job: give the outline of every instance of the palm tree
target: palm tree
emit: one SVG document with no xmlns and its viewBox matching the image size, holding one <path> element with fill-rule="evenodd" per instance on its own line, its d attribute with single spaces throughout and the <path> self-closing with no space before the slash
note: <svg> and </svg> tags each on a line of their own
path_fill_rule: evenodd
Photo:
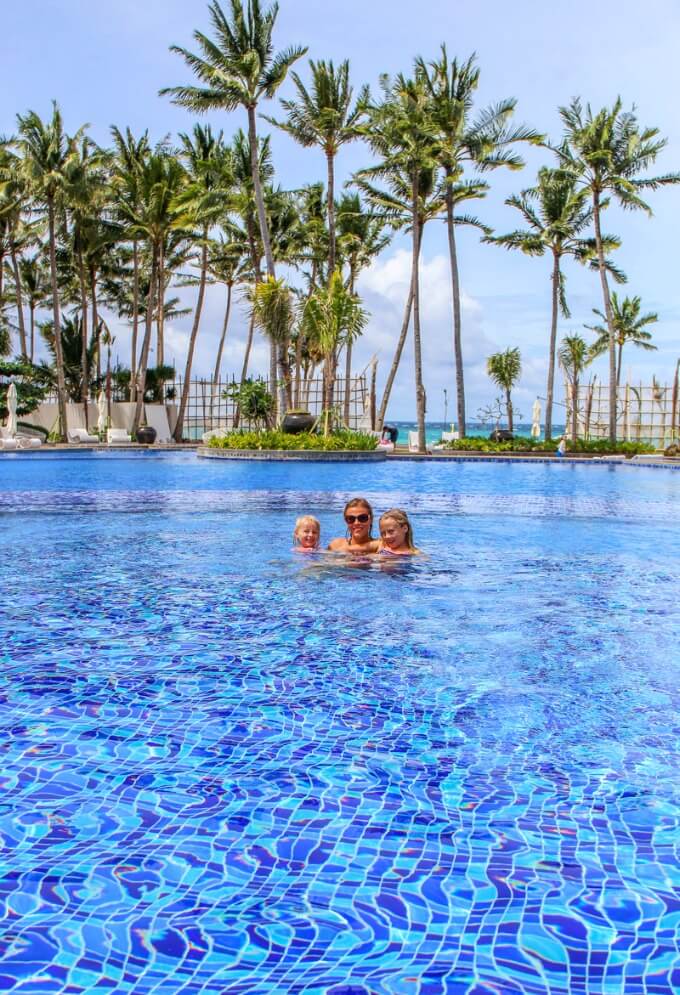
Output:
<svg viewBox="0 0 680 995">
<path fill-rule="evenodd" d="M 33 364 L 35 352 L 35 331 L 36 325 L 35 316 L 36 310 L 44 306 L 47 302 L 50 288 L 49 275 L 39 254 L 29 257 L 23 257 L 19 262 L 20 277 L 24 295 L 29 311 L 29 345 L 28 358 Z"/>
<path fill-rule="evenodd" d="M 338 349 L 345 342 L 354 340 L 363 330 L 368 320 L 368 316 L 361 306 L 359 298 L 346 287 L 340 271 L 336 269 L 325 287 L 319 287 L 307 298 L 302 300 L 300 306 L 300 321 L 307 340 L 315 345 L 324 361 L 324 433 L 328 434 L 333 402 L 333 389 Z"/>
<path fill-rule="evenodd" d="M 270 240 L 259 168 L 256 120 L 258 102 L 263 98 L 272 98 L 285 79 L 290 67 L 306 53 L 307 48 L 291 47 L 277 54 L 273 51 L 272 34 L 278 12 L 278 3 L 264 9 L 260 0 L 230 0 L 230 19 L 216 0 L 209 4 L 209 12 L 215 34 L 214 41 L 199 31 L 194 31 L 194 38 L 202 54 L 196 55 L 179 46 L 171 46 L 171 50 L 181 55 L 203 86 L 178 86 L 161 89 L 161 95 L 171 95 L 175 103 L 197 113 L 220 109 L 232 111 L 241 106 L 247 111 L 251 172 L 260 230 L 268 274 L 275 278 L 275 265 Z"/>
<path fill-rule="evenodd" d="M 485 197 L 488 184 L 464 179 L 464 169 L 470 165 L 483 171 L 505 166 L 514 169 L 523 168 L 523 161 L 510 147 L 519 142 L 541 143 L 544 136 L 523 125 L 511 127 L 510 121 L 516 106 L 515 98 L 505 99 L 481 112 L 472 121 L 473 95 L 479 84 L 480 69 L 475 65 L 475 55 L 460 63 L 448 58 L 446 47 L 442 44 L 440 60 L 428 63 L 421 58 L 416 60 L 416 73 L 427 94 L 431 119 L 438 141 L 438 161 L 444 172 L 444 190 L 452 291 L 457 409 L 457 427 L 462 438 L 465 434 L 465 403 L 459 268 L 455 232 L 457 225 L 471 222 L 466 216 L 455 218 L 455 205 L 471 198 Z M 474 219 L 475 226 L 483 227 Z"/>
<path fill-rule="evenodd" d="M 283 279 L 269 277 L 263 281 L 254 285 L 251 296 L 253 321 L 276 347 L 279 367 L 283 377 L 283 389 L 288 407 L 292 406 L 291 395 L 291 380 L 288 356 L 292 329 L 295 318 L 292 291 Z"/>
<path fill-rule="evenodd" d="M 493 354 L 487 359 L 487 373 L 494 383 L 505 392 L 506 406 L 508 421 L 508 428 L 511 433 L 514 429 L 513 416 L 513 408 L 511 396 L 511 392 L 521 375 L 521 357 L 519 347 L 505 349 L 505 351 Z"/>
<path fill-rule="evenodd" d="M 128 219 L 137 214 L 140 208 L 141 182 L 141 170 L 151 151 L 148 138 L 148 131 L 144 132 L 139 139 L 135 138 L 128 126 L 124 135 L 115 125 L 111 130 L 114 143 L 113 182 L 116 204 L 123 203 L 127 206 L 123 215 Z M 133 270 L 132 277 L 132 328 L 131 351 L 131 384 L 135 385 L 140 311 L 140 272 L 139 237 L 133 234 L 131 238 Z"/>
<path fill-rule="evenodd" d="M 182 154 L 187 173 L 187 183 L 177 200 L 177 207 L 184 213 L 177 222 L 180 227 L 196 226 L 199 232 L 197 240 L 200 250 L 198 296 L 189 341 L 182 393 L 174 435 L 176 441 L 181 442 L 189 393 L 192 364 L 204 301 L 208 267 L 209 229 L 227 210 L 232 181 L 232 172 L 230 155 L 224 144 L 222 132 L 215 136 L 209 127 L 196 124 L 191 135 L 181 134 Z"/>
<path fill-rule="evenodd" d="M 592 357 L 591 356 L 586 342 L 580 335 L 574 334 L 563 339 L 558 352 L 559 363 L 566 377 L 569 389 L 570 399 L 571 439 L 575 442 L 578 437 L 578 411 L 580 380 L 581 376 Z"/>
<path fill-rule="evenodd" d="M 47 211 L 48 223 L 50 270 L 58 403 L 61 440 L 66 441 L 68 427 L 66 403 L 66 391 L 60 329 L 60 307 L 57 276 L 56 241 L 57 213 L 62 210 L 68 169 L 84 134 L 83 127 L 71 138 L 64 132 L 62 116 L 55 101 L 51 120 L 45 124 L 35 112 L 30 111 L 24 116 L 18 115 L 18 136 L 15 143 L 22 157 L 22 167 L 29 191 L 36 201 L 45 205 Z"/>
<path fill-rule="evenodd" d="M 339 238 L 339 254 L 348 266 L 347 288 L 354 294 L 357 278 L 362 270 L 369 267 L 391 240 L 387 232 L 388 223 L 384 217 L 364 208 L 358 194 L 345 194 L 338 207 L 337 217 Z M 349 387 L 351 375 L 352 351 L 353 341 L 349 339 L 346 346 L 344 420 L 349 425 L 350 409 L 350 394 Z"/>
<path fill-rule="evenodd" d="M 37 240 L 39 223 L 31 223 L 28 219 L 26 211 L 29 194 L 25 177 L 22 173 L 22 164 L 20 159 L 7 148 L 1 148 L 0 153 L 0 269 L 4 268 L 3 260 L 5 255 L 9 255 L 19 337 L 19 352 L 24 357 L 28 357 L 28 348 L 23 307 L 23 286 L 21 276 L 20 258 L 23 251 Z M 0 298 L 2 298 L 2 275 L 0 275 Z"/>
<path fill-rule="evenodd" d="M 623 347 L 627 342 L 648 351 L 655 351 L 658 347 L 651 343 L 652 334 L 644 330 L 646 326 L 658 322 L 658 315 L 655 311 L 641 315 L 641 300 L 639 296 L 620 300 L 614 291 L 611 296 L 611 308 L 618 354 L 616 372 L 616 385 L 620 386 Z M 607 352 L 609 345 L 609 332 L 606 325 L 584 326 L 597 334 L 597 338 L 590 348 L 590 356 L 594 358 Z M 606 322 L 606 315 L 597 309 L 592 310 L 602 321 Z"/>
<path fill-rule="evenodd" d="M 378 105 L 370 105 L 368 109 L 369 120 L 363 131 L 371 148 L 381 157 L 378 165 L 359 171 L 359 179 L 393 178 L 397 175 L 408 182 L 410 207 L 410 227 L 412 242 L 412 267 L 411 280 L 414 338 L 414 358 L 419 451 L 425 453 L 425 412 L 426 402 L 422 374 L 419 262 L 423 222 L 424 206 L 422 194 L 424 177 L 426 188 L 434 186 L 437 153 L 436 140 L 429 115 L 425 91 L 419 78 L 409 79 L 400 74 L 393 82 L 386 76 L 381 78 L 383 101 Z"/>
<path fill-rule="evenodd" d="M 61 345 L 61 353 L 63 357 L 66 390 L 68 399 L 73 402 L 79 402 L 83 396 L 82 333 L 82 316 L 78 311 L 74 311 L 69 317 L 64 318 L 60 327 Z M 47 321 L 37 325 L 50 354 L 56 362 L 56 354 L 57 350 L 52 321 Z M 90 378 L 97 344 L 96 336 L 92 334 L 88 342 L 88 358 L 87 369 Z M 87 386 L 88 392 L 91 385 L 91 379 Z"/>
<path fill-rule="evenodd" d="M 251 278 L 252 273 L 246 247 L 243 241 L 227 240 L 224 236 L 220 236 L 219 240 L 210 242 L 208 257 L 207 272 L 212 283 L 221 283 L 226 289 L 226 301 L 224 318 L 215 361 L 213 383 L 214 387 L 219 382 L 224 347 L 231 313 L 233 289 L 235 285 L 245 282 Z"/>
<path fill-rule="evenodd" d="M 361 88 L 356 104 L 352 107 L 353 90 L 349 81 L 349 61 L 345 60 L 336 68 L 332 62 L 310 60 L 312 79 L 311 92 L 305 87 L 297 73 L 292 72 L 291 76 L 297 90 L 297 100 L 280 100 L 288 116 L 284 123 L 269 117 L 265 119 L 286 131 L 304 147 L 319 146 L 325 154 L 327 167 L 327 207 L 329 240 L 328 253 L 328 273 L 332 274 L 336 266 L 335 179 L 334 161 L 341 146 L 356 139 L 360 133 L 359 129 L 369 97 L 368 86 Z"/>
<path fill-rule="evenodd" d="M 537 186 L 507 199 L 506 203 L 520 212 L 528 227 L 499 236 L 489 236 L 484 240 L 534 256 L 543 256 L 548 252 L 552 258 L 552 307 L 545 417 L 545 437 L 548 441 L 552 436 L 552 420 L 558 317 L 560 311 L 565 318 L 571 317 L 565 291 L 565 278 L 560 265 L 564 256 L 571 256 L 583 264 L 596 258 L 595 239 L 581 237 L 592 221 L 594 211 L 588 204 L 588 191 L 577 186 L 575 175 L 562 169 L 550 169 L 546 167 L 539 170 Z M 604 236 L 603 243 L 607 252 L 621 244 L 611 236 Z M 623 275 L 607 260 L 607 266 L 617 280 L 623 280 Z"/>
<path fill-rule="evenodd" d="M 634 112 L 622 112 L 621 98 L 617 99 L 611 108 L 604 108 L 594 114 L 588 104 L 584 110 L 580 99 L 574 98 L 568 107 L 559 108 L 565 129 L 565 142 L 558 152 L 565 168 L 571 170 L 592 198 L 596 246 L 609 342 L 609 437 L 612 442 L 616 441 L 617 401 L 616 334 L 607 277 L 604 241 L 601 232 L 601 212 L 606 206 L 606 195 L 612 193 L 625 209 L 643 209 L 650 215 L 652 211 L 639 194 L 646 189 L 655 190 L 660 186 L 680 182 L 680 174 L 671 174 L 655 177 L 640 177 L 654 162 L 667 143 L 656 128 L 640 128 Z"/>
</svg>

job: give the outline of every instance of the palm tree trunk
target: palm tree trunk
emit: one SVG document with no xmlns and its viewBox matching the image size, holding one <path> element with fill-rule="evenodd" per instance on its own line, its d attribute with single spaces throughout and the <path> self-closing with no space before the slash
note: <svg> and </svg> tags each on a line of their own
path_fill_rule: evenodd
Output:
<svg viewBox="0 0 680 995">
<path fill-rule="evenodd" d="M 572 410 L 571 415 L 572 426 L 571 427 L 572 442 L 576 443 L 578 436 L 578 412 L 579 390 L 579 381 L 575 376 L 573 384 Z"/>
<path fill-rule="evenodd" d="M 66 441 L 68 429 L 66 401 L 66 393 L 60 321 L 60 312 L 57 281 L 55 221 L 55 210 L 53 197 L 48 197 L 48 204 L 49 248 L 50 254 L 50 267 L 52 298 L 55 359 L 57 374 L 57 391 L 60 428 L 59 433 L 61 441 Z"/>
<path fill-rule="evenodd" d="M 96 271 L 92 269 L 90 275 L 90 288 L 92 304 L 92 322 L 93 330 L 92 334 L 94 338 L 96 347 L 97 367 L 97 379 L 101 380 L 102 375 L 101 364 L 101 332 L 98 311 L 98 306 L 96 280 Z"/>
<path fill-rule="evenodd" d="M 466 433 L 465 408 L 464 373 L 462 349 L 462 329 L 459 276 L 455 235 L 453 195 L 450 184 L 447 182 L 446 197 L 447 223 L 452 289 L 454 328 L 454 354 L 455 362 L 457 427 L 460 438 L 464 438 Z M 446 172 L 447 180 L 451 178 L 451 167 L 448 165 Z"/>
<path fill-rule="evenodd" d="M 600 201 L 599 192 L 596 188 L 593 192 L 593 204 L 594 210 L 593 217 L 595 232 L 597 255 L 609 337 L 609 438 L 612 443 L 616 443 L 617 425 L 617 391 L 616 346 L 615 331 L 606 271 L 600 224 Z"/>
<path fill-rule="evenodd" d="M 156 288 L 157 266 L 157 260 L 158 256 L 157 247 L 152 245 L 152 259 L 145 324 L 145 329 L 140 358 L 137 370 L 137 392 L 135 412 L 133 420 L 132 431 L 133 437 L 139 428 L 141 423 L 146 381 L 146 373 L 150 348 L 153 324 L 154 302 Z"/>
<path fill-rule="evenodd" d="M 545 434 L 545 440 L 549 441 L 552 437 L 552 418 L 554 391 L 555 360 L 557 337 L 559 298 L 560 270 L 560 255 L 553 250 L 552 295 L 552 306 L 548 377 L 546 395 Z"/>
<path fill-rule="evenodd" d="M 23 308 L 23 298 L 22 285 L 17 256 L 15 247 L 12 244 L 11 253 L 11 257 L 15 286 L 17 317 L 21 352 L 24 357 L 27 355 L 27 347 L 25 326 Z"/>
<path fill-rule="evenodd" d="M 508 419 L 508 429 L 511 434 L 514 430 L 514 416 L 510 390 L 506 390 L 506 403 Z"/>
<path fill-rule="evenodd" d="M 346 348 L 345 365 L 345 384 L 344 407 L 344 421 L 349 429 L 350 411 L 350 385 L 351 371 L 352 353 L 353 345 L 351 340 L 348 340 Z"/>
<path fill-rule="evenodd" d="M 260 231 L 264 249 L 268 275 L 275 278 L 275 265 L 270 240 L 259 167 L 259 163 L 255 105 L 247 106 L 250 148 L 251 170 Z"/>
<path fill-rule="evenodd" d="M 30 326 L 30 350 L 29 359 L 32 364 L 34 360 L 35 342 L 35 306 L 31 301 L 29 304 Z"/>
<path fill-rule="evenodd" d="M 184 421 L 189 396 L 191 372 L 196 341 L 199 328 L 205 292 L 208 256 L 207 232 L 204 228 L 203 237 L 203 244 L 201 252 L 201 264 L 198 296 L 190 338 L 187 357 L 182 394 L 177 422 L 174 433 L 175 442 L 181 442 L 182 438 Z"/>
<path fill-rule="evenodd" d="M 622 358 L 623 342 L 619 342 L 618 347 L 617 370 L 616 376 L 616 380 L 617 388 L 620 386 L 620 382 L 622 365 Z"/>
<path fill-rule="evenodd" d="M 279 390 L 277 385 L 279 380 L 278 373 L 277 350 L 276 344 L 272 341 L 270 341 L 269 371 L 270 391 L 274 400 L 274 408 L 273 415 L 274 423 L 278 424 L 280 419 L 281 409 L 279 394 Z"/>
<path fill-rule="evenodd" d="M 165 289 L 165 269 L 164 262 L 165 256 L 164 245 L 161 244 L 159 257 L 158 276 L 158 293 L 157 316 L 157 340 L 156 365 L 160 366 L 164 365 L 164 311 Z"/>
<path fill-rule="evenodd" d="M 412 259 L 413 309 L 414 343 L 414 363 L 418 433 L 418 447 L 420 453 L 426 454 L 425 427 L 425 393 L 423 384 L 422 371 L 419 278 L 420 228 L 418 217 L 418 173 L 414 172 L 412 183 L 412 222 L 413 236 Z"/>
<path fill-rule="evenodd" d="M 335 269 L 336 249 L 335 216 L 334 191 L 334 152 L 326 152 L 327 164 L 327 210 L 329 233 L 329 263 L 328 278 L 330 279 Z"/>
<path fill-rule="evenodd" d="M 405 307 L 401 330 L 391 367 L 386 382 L 377 418 L 376 430 L 382 431 L 383 426 L 392 389 L 395 380 L 406 339 L 413 305 L 414 291 L 413 279 L 412 278 Z"/>
<path fill-rule="evenodd" d="M 232 291 L 232 285 L 230 282 L 227 286 L 227 299 L 222 331 L 217 352 L 213 379 L 213 383 L 216 385 L 219 379 L 220 370 L 230 315 Z"/>
<path fill-rule="evenodd" d="M 133 304 L 132 327 L 131 356 L 130 369 L 131 373 L 130 380 L 131 389 L 130 400 L 136 401 L 137 350 L 138 344 L 139 308 L 139 259 L 138 242 L 135 238 L 133 241 Z"/>
<path fill-rule="evenodd" d="M 82 252 L 78 251 L 78 274 L 80 286 L 81 304 L 81 400 L 84 408 L 85 428 L 89 428 L 88 398 L 89 394 L 88 331 L 87 313 L 88 309 L 86 282 Z"/>
</svg>

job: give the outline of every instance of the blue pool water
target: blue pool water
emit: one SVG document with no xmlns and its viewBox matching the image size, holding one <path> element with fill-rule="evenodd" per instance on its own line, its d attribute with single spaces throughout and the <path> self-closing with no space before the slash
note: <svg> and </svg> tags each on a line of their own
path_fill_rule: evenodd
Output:
<svg viewBox="0 0 680 995">
<path fill-rule="evenodd" d="M 453 993 L 666 993 L 680 990 L 678 832 L 680 473 L 632 467 L 405 462 L 369 466 L 249 464 L 121 453 L 96 456 L 0 456 L 0 690 L 2 730 L 0 991 L 28 993 L 399 995 Z M 398 569 L 346 568 L 292 555 L 290 535 L 297 512 L 317 513 L 326 541 L 341 531 L 342 501 L 354 493 L 368 493 L 378 510 L 396 504 L 413 511 L 416 539 L 430 557 Z"/>
</svg>

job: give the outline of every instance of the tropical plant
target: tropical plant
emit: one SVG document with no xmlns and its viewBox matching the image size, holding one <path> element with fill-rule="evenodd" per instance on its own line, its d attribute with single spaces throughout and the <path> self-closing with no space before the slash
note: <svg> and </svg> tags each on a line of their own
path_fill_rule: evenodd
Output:
<svg viewBox="0 0 680 995">
<path fill-rule="evenodd" d="M 26 256 L 20 259 L 19 264 L 20 278 L 24 296 L 28 307 L 29 315 L 28 358 L 32 364 L 35 357 L 35 345 L 36 311 L 47 304 L 50 289 L 49 274 L 39 254 L 30 257 Z"/>
<path fill-rule="evenodd" d="M 285 413 L 284 407 L 292 407 L 291 380 L 289 357 L 289 350 L 292 330 L 295 319 L 292 291 L 283 279 L 269 277 L 253 286 L 251 296 L 252 312 L 255 326 L 260 329 L 276 348 L 278 366 L 281 377 L 281 388 L 283 392 L 283 403 L 279 404 L 279 418 Z"/>
<path fill-rule="evenodd" d="M 270 430 L 251 432 L 233 432 L 211 438 L 208 444 L 211 448 L 238 450 L 326 451 L 330 452 L 347 451 L 375 451 L 376 441 L 373 435 L 341 429 L 323 436 L 310 432 L 292 434 L 277 430 Z"/>
<path fill-rule="evenodd" d="M 28 191 L 37 203 L 43 204 L 47 212 L 51 288 L 57 382 L 57 391 L 59 415 L 59 437 L 65 442 L 68 428 L 66 404 L 66 389 L 60 330 L 61 320 L 57 273 L 56 247 L 57 237 L 57 216 L 63 208 L 69 168 L 77 154 L 77 150 L 85 133 L 84 127 L 70 137 L 64 131 L 62 116 L 54 101 L 51 120 L 45 122 L 33 111 L 17 116 L 18 134 L 14 143 L 20 154 Z"/>
<path fill-rule="evenodd" d="M 651 343 L 652 334 L 645 330 L 645 326 L 658 322 L 658 315 L 655 311 L 641 314 L 641 301 L 640 296 L 619 298 L 614 291 L 611 296 L 611 310 L 615 333 L 616 343 L 618 350 L 616 370 L 616 379 L 617 387 L 620 385 L 623 347 L 628 343 L 648 351 L 655 351 L 658 347 Z M 591 357 L 598 357 L 609 350 L 609 331 L 606 325 L 584 326 L 597 334 L 597 338 L 590 348 Z M 606 322 L 606 315 L 596 308 L 592 310 L 602 321 Z"/>
<path fill-rule="evenodd" d="M 275 266 L 270 239 L 259 167 L 256 119 L 260 99 L 273 97 L 293 64 L 306 53 L 307 48 L 291 47 L 275 55 L 272 42 L 272 35 L 278 12 L 277 2 L 267 8 L 258 0 L 230 0 L 230 18 L 216 0 L 208 5 L 215 36 L 214 40 L 196 30 L 193 36 L 202 54 L 198 55 L 178 46 L 171 46 L 171 50 L 181 55 L 203 86 L 179 86 L 164 88 L 160 93 L 170 95 L 175 103 L 197 113 L 218 110 L 232 111 L 241 106 L 247 111 L 251 173 L 260 231 L 269 277 L 275 277 Z"/>
<path fill-rule="evenodd" d="M 444 194 L 451 277 L 454 333 L 453 338 L 456 375 L 457 425 L 460 436 L 464 438 L 466 427 L 459 267 L 455 231 L 461 225 L 472 225 L 488 232 L 478 220 L 468 215 L 456 216 L 455 212 L 458 205 L 470 199 L 486 197 L 488 183 L 464 177 L 466 166 L 485 171 L 501 167 L 520 169 L 525 164 L 512 148 L 518 142 L 542 143 L 544 136 L 523 125 L 512 126 L 510 122 L 516 106 L 515 98 L 505 99 L 483 110 L 472 120 L 473 96 L 479 84 L 480 71 L 473 56 L 460 64 L 456 59 L 450 60 L 443 44 L 439 60 L 427 63 L 422 59 L 416 60 L 416 73 L 427 96 L 430 117 L 437 141 L 437 160 L 444 173 Z"/>
<path fill-rule="evenodd" d="M 561 266 L 563 257 L 570 256 L 585 264 L 596 259 L 595 239 L 582 235 L 592 222 L 593 210 L 588 204 L 588 192 L 583 187 L 579 188 L 575 176 L 566 170 L 544 168 L 539 171 L 536 186 L 506 200 L 506 204 L 518 210 L 529 227 L 498 236 L 489 236 L 485 239 L 509 249 L 518 250 L 530 256 L 542 256 L 549 253 L 552 258 L 552 302 L 545 417 L 545 438 L 551 439 L 558 318 L 560 310 L 565 319 L 570 317 L 565 288 L 566 281 Z M 614 237 L 605 235 L 603 241 L 606 252 L 616 248 L 621 244 Z M 626 278 L 607 259 L 607 269 L 620 281 Z"/>
<path fill-rule="evenodd" d="M 504 391 L 508 422 L 508 428 L 511 433 L 514 429 L 511 392 L 521 376 L 521 357 L 519 347 L 514 347 L 491 355 L 487 360 L 487 373 L 494 383 Z"/>
<path fill-rule="evenodd" d="M 565 143 L 557 150 L 564 166 L 575 174 L 580 185 L 587 189 L 592 200 L 596 246 L 609 342 L 609 434 L 612 442 L 616 441 L 617 393 L 616 333 L 608 283 L 604 242 L 601 231 L 601 212 L 606 206 L 606 196 L 611 193 L 626 209 L 642 209 L 651 215 L 651 210 L 640 195 L 642 191 L 680 182 L 680 174 L 676 173 L 653 177 L 641 176 L 654 162 L 667 143 L 656 128 L 640 128 L 634 111 L 622 112 L 622 100 L 618 97 L 613 106 L 593 113 L 589 104 L 584 109 L 580 99 L 574 97 L 569 106 L 559 108 L 565 130 Z"/>
<path fill-rule="evenodd" d="M 37 409 L 54 385 L 52 371 L 47 367 L 43 365 L 38 366 L 24 360 L 10 362 L 0 360 L 0 420 L 8 417 L 7 394 L 10 383 L 14 382 L 17 392 L 17 415 L 23 415 L 28 414 Z"/>
<path fill-rule="evenodd" d="M 78 310 L 67 317 L 62 316 L 60 327 L 61 349 L 67 399 L 72 402 L 82 401 L 83 396 L 90 397 L 95 383 L 93 373 L 97 347 L 97 336 L 91 333 L 88 343 L 86 366 L 88 379 L 83 389 L 82 340 L 82 316 Z M 57 350 L 53 321 L 45 321 L 37 325 L 51 357 L 56 358 Z"/>
<path fill-rule="evenodd" d="M 574 334 L 563 338 L 558 354 L 559 363 L 565 375 L 569 388 L 569 407 L 571 426 L 571 437 L 573 443 L 578 437 L 578 414 L 580 379 L 591 358 L 587 343 L 580 335 Z"/>
<path fill-rule="evenodd" d="M 329 433 L 330 415 L 333 404 L 338 350 L 342 345 L 355 340 L 361 333 L 368 320 L 368 315 L 361 306 L 359 298 L 346 288 L 340 270 L 336 270 L 331 276 L 326 287 L 318 287 L 300 306 L 300 322 L 307 339 L 315 344 L 324 361 L 323 393 L 324 435 Z"/>
<path fill-rule="evenodd" d="M 359 127 L 369 98 L 369 91 L 367 85 L 361 89 L 356 103 L 352 106 L 353 90 L 349 81 L 349 61 L 345 60 L 336 68 L 332 61 L 309 61 L 312 79 L 310 91 L 305 86 L 297 73 L 292 72 L 291 76 L 297 91 L 297 100 L 280 100 L 288 116 L 284 123 L 272 118 L 265 119 L 287 132 L 304 147 L 319 146 L 325 154 L 327 167 L 327 205 L 329 241 L 328 248 L 328 272 L 332 274 L 336 267 L 335 178 L 335 159 L 341 146 L 356 139 L 360 133 Z"/>
<path fill-rule="evenodd" d="M 235 401 L 243 419 L 257 428 L 263 426 L 267 430 L 271 430 L 273 426 L 273 416 L 275 404 L 273 396 L 268 389 L 266 382 L 260 378 L 256 379 L 249 378 L 238 383 L 229 384 L 222 395 Z"/>
</svg>

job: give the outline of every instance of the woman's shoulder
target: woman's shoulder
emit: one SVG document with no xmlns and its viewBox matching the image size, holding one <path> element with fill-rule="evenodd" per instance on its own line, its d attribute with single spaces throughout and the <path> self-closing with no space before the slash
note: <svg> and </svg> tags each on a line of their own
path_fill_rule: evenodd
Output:
<svg viewBox="0 0 680 995">
<path fill-rule="evenodd" d="M 348 543 L 346 538 L 342 537 L 339 537 L 332 540 L 331 541 L 328 546 L 328 549 L 332 551 L 344 550 L 344 549 L 348 548 Z"/>
</svg>

